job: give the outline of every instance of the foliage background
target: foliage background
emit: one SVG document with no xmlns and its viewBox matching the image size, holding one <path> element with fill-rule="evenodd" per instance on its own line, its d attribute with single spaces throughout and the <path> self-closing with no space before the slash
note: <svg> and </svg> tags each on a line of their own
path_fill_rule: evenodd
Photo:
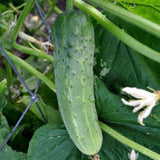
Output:
<svg viewBox="0 0 160 160">
<path fill-rule="evenodd" d="M 160 104 L 154 108 L 150 117 L 144 120 L 146 127 L 140 126 L 137 122 L 137 117 L 138 113 L 132 113 L 132 107 L 123 105 L 121 101 L 121 97 L 129 98 L 121 92 L 121 89 L 126 86 L 146 89 L 148 86 L 157 90 L 160 88 L 160 67 L 159 63 L 153 61 L 141 55 L 129 47 L 109 32 L 94 19 L 92 17 L 95 33 L 95 46 L 94 85 L 96 104 L 99 120 L 108 125 L 126 137 L 160 154 L 160 124 Z M 58 104 L 54 90 L 47 86 L 46 83 L 42 83 L 38 92 L 39 100 L 39 104 L 47 119 L 48 124 L 45 124 L 34 104 L 33 104 L 20 125 L 4 149 L 0 153 L 0 159 L 23 160 L 21 159 L 34 160 L 54 159 L 63 160 L 78 160 L 89 159 L 87 156 L 80 153 L 73 143 L 65 129 L 58 110 Z M 30 101 L 30 97 L 26 90 L 17 77 L 12 71 L 4 57 L 0 55 L 1 60 L 0 77 L 1 82 L 0 85 L 0 143 L 2 144 L 5 139 Z M 19 16 L 23 7 L 17 10 L 19 12 L 14 11 L 11 5 L 18 6 L 26 1 L 11 1 L 8 4 L 1 0 L 0 5 L 0 44 L 8 51 L 19 56 L 39 72 L 45 58 L 40 58 L 36 55 L 28 56 L 14 47 L 10 40 L 9 28 L 16 14 Z M 101 10 L 105 16 L 124 31 L 139 41 L 159 52 L 160 52 L 159 38 L 113 15 L 112 13 Z M 154 0 L 141 2 L 140 0 L 118 0 L 115 4 L 132 12 L 142 16 L 153 22 L 159 24 L 160 12 L 160 3 Z M 105 132 L 103 134 L 104 138 L 102 148 L 99 154 L 102 160 L 114 160 L 118 159 L 123 160 L 128 160 L 128 154 L 133 149 L 121 143 Z M 30 73 L 17 62 L 15 66 L 21 74 L 31 90 L 35 89 L 38 77 Z M 24 24 L 22 30 L 26 33 L 39 39 L 46 40 L 44 27 L 36 28 L 34 22 L 28 21 L 31 25 L 29 27 Z M 32 45 L 18 37 L 16 43 L 29 48 L 36 52 L 36 49 L 39 49 L 40 53 L 45 51 L 32 43 Z M 48 61 L 48 67 L 45 73 L 45 77 L 54 83 L 53 69 L 54 70 L 53 62 Z M 41 6 L 47 6 L 43 9 L 50 8 L 50 1 L 40 1 Z M 152 159 L 140 153 L 138 160 L 147 160 Z M 28 16 L 33 17 L 38 12 L 33 8 Z M 51 51 L 49 57 L 53 56 Z M 6 77 L 7 81 L 1 81 L 5 79 Z M 11 85 L 14 91 L 10 89 Z M 55 15 L 55 9 L 53 11 Z"/>
</svg>

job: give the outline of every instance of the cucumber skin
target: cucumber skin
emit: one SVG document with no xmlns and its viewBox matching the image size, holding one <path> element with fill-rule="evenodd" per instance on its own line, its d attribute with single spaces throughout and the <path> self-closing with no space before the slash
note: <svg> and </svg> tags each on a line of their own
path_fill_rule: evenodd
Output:
<svg viewBox="0 0 160 160">
<path fill-rule="evenodd" d="M 102 144 L 102 133 L 98 123 L 98 119 L 97 114 L 95 107 L 94 93 L 93 88 L 93 72 L 94 50 L 94 32 L 93 27 L 89 18 L 85 14 L 80 11 L 72 11 L 72 12 L 59 15 L 56 19 L 52 28 L 51 38 L 53 42 L 54 48 L 54 64 L 55 82 L 57 94 L 58 101 L 61 115 L 68 132 L 72 140 L 82 153 L 89 155 L 93 155 L 97 153 L 100 149 Z"/>
</svg>

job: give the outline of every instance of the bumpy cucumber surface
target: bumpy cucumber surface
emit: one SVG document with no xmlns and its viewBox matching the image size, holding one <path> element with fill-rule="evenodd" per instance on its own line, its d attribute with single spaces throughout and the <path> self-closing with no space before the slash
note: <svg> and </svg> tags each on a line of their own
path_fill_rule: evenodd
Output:
<svg viewBox="0 0 160 160">
<path fill-rule="evenodd" d="M 93 27 L 89 18 L 85 14 L 80 11 L 71 11 L 73 12 L 63 14 L 58 16 L 55 21 L 53 26 L 51 35 L 54 47 L 54 64 L 55 82 L 59 106 L 62 118 L 70 136 L 73 141 L 80 151 L 88 155 L 94 155 L 100 150 L 102 142 L 102 135 L 101 130 L 98 123 L 97 113 L 95 108 L 95 104 L 93 86 L 93 71 L 94 49 L 94 34 Z"/>
</svg>

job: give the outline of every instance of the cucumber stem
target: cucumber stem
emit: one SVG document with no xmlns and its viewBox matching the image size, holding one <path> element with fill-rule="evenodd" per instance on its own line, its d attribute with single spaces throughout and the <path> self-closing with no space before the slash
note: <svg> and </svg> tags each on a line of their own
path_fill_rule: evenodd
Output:
<svg viewBox="0 0 160 160">
<path fill-rule="evenodd" d="M 73 10 L 74 8 L 74 0 L 67 0 L 66 3 L 66 11 L 69 12 Z"/>
</svg>

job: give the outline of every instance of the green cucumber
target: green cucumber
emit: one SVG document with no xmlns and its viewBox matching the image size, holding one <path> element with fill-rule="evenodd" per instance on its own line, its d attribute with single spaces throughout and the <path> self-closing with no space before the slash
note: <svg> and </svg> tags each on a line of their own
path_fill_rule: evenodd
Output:
<svg viewBox="0 0 160 160">
<path fill-rule="evenodd" d="M 52 28 L 52 32 L 51 35 L 54 47 L 54 64 L 55 82 L 58 101 L 61 115 L 68 132 L 71 138 L 80 151 L 88 155 L 92 155 L 96 154 L 100 150 L 102 143 L 102 133 L 98 123 L 98 119 L 97 114 L 95 107 L 95 103 L 93 85 L 93 72 L 94 50 L 94 32 L 93 27 L 89 18 L 83 12 L 79 11 L 73 11 L 68 13 L 62 14 L 57 17 Z"/>
</svg>

